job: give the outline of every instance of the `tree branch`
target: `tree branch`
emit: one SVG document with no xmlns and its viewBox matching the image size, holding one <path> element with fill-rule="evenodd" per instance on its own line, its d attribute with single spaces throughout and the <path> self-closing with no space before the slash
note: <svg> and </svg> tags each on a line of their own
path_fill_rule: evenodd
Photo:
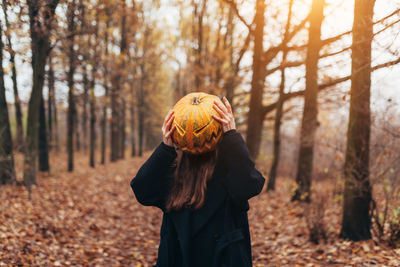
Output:
<svg viewBox="0 0 400 267">
<path fill-rule="evenodd" d="M 269 63 L 283 48 L 288 49 L 286 48 L 290 48 L 283 44 L 286 43 L 290 41 L 305 25 L 309 19 L 310 15 L 309 13 L 297 26 L 296 24 L 295 28 L 291 32 L 287 34 L 287 39 L 283 42 L 277 46 L 270 47 L 265 53 L 264 52 L 263 59 L 265 64 Z"/>
<path fill-rule="evenodd" d="M 251 33 L 249 32 L 243 45 L 239 53 L 239 56 L 234 65 L 234 71 L 236 74 L 239 70 L 239 66 L 242 59 L 249 46 L 251 37 Z"/>
<path fill-rule="evenodd" d="M 248 24 L 244 18 L 240 15 L 239 10 L 236 3 L 232 0 L 222 0 L 231 6 L 236 15 L 239 19 L 249 30 L 250 31 L 252 31 L 252 27 L 253 23 L 252 24 Z"/>
<path fill-rule="evenodd" d="M 297 67 L 302 65 L 306 63 L 305 62 L 304 60 L 302 61 L 297 61 L 287 62 L 284 64 L 282 64 L 274 68 L 270 69 L 267 70 L 266 73 L 267 76 L 279 70 L 285 69 L 286 68 Z M 326 53 L 320 56 L 319 59 L 324 58 L 340 54 L 348 50 L 351 50 L 352 46 L 351 45 L 346 47 L 338 51 L 334 52 Z M 375 36 L 379 34 L 385 30 L 400 22 L 400 19 L 391 23 L 382 29 L 373 34 Z"/>
<path fill-rule="evenodd" d="M 346 81 L 351 79 L 351 75 L 350 75 L 334 79 L 325 83 L 319 85 L 319 91 L 321 91 L 332 86 Z M 398 59 L 380 64 L 371 67 L 371 72 L 379 69 L 395 65 L 400 63 L 400 58 L 398 58 Z M 301 90 L 303 91 L 298 91 L 284 94 L 283 98 L 282 99 L 283 102 L 290 99 L 295 98 L 293 97 L 303 96 L 305 92 L 305 90 Z M 264 116 L 275 109 L 278 103 L 276 102 L 274 103 L 273 103 L 263 107 L 262 111 Z"/>
<path fill-rule="evenodd" d="M 352 30 L 349 30 L 338 35 L 322 40 L 322 46 L 332 43 L 340 39 L 344 36 L 349 34 L 352 33 Z M 378 20 L 373 23 L 374 25 L 380 23 L 393 16 L 400 12 L 400 9 L 398 9 L 388 15 Z M 292 46 L 287 48 L 288 49 L 291 51 L 299 50 L 303 49 L 307 47 L 307 44 L 303 44 L 303 45 L 296 46 Z M 396 21 L 388 25 L 374 34 L 375 35 L 376 35 L 389 28 L 395 24 L 399 22 L 399 20 Z"/>
</svg>

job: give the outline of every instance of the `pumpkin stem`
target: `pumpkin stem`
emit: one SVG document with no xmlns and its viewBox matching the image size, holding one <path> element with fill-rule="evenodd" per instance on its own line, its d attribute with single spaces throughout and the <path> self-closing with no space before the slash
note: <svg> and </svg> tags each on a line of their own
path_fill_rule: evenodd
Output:
<svg viewBox="0 0 400 267">
<path fill-rule="evenodd" d="M 192 100 L 192 105 L 197 105 L 201 103 L 201 101 L 199 97 L 198 96 L 194 96 Z"/>
</svg>

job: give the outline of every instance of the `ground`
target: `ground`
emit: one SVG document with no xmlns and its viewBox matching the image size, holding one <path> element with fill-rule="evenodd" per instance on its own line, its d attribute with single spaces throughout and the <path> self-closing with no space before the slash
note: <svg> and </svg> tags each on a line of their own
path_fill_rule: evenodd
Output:
<svg viewBox="0 0 400 267">
<path fill-rule="evenodd" d="M 151 266 L 155 264 L 162 213 L 157 208 L 143 207 L 136 200 L 128 184 L 148 155 L 141 158 L 128 159 L 113 163 L 108 163 L 104 166 L 98 165 L 95 169 L 89 168 L 87 156 L 77 153 L 75 160 L 75 170 L 72 174 L 66 171 L 66 156 L 51 155 L 52 170 L 49 174 L 41 173 L 38 179 L 38 186 L 33 188 L 31 194 L 23 187 L 5 186 L 0 188 L 0 266 L 63 266 L 67 265 L 94 266 Z M 254 266 L 371 266 L 400 266 L 400 249 L 391 249 L 384 245 L 374 243 L 374 241 L 353 242 L 342 240 L 337 237 L 340 229 L 340 201 L 335 202 L 331 201 L 325 213 L 325 222 L 328 235 L 327 242 L 317 245 L 310 242 L 301 204 L 290 202 L 291 180 L 279 177 L 276 192 L 262 194 L 250 200 L 249 220 L 252 239 L 253 260 Z M 21 170 L 21 160 L 19 155 L 17 169 Z M 17 176 L 22 177 L 21 171 Z"/>
</svg>

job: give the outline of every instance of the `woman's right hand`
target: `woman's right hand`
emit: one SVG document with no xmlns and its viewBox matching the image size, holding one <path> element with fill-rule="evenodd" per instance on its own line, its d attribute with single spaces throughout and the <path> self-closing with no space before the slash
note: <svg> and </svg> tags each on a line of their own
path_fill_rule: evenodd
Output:
<svg viewBox="0 0 400 267">
<path fill-rule="evenodd" d="M 163 138 L 163 143 L 167 145 L 172 147 L 173 145 L 172 139 L 171 136 L 176 127 L 175 125 L 171 128 L 172 123 L 174 119 L 174 111 L 171 109 L 165 118 L 162 128 Z"/>
</svg>

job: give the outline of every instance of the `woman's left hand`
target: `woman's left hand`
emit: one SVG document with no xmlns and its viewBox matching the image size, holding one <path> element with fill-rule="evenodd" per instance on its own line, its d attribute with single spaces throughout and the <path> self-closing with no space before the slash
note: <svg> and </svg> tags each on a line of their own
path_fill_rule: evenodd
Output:
<svg viewBox="0 0 400 267">
<path fill-rule="evenodd" d="M 174 118 L 174 111 L 172 110 L 170 110 L 168 114 L 166 116 L 162 127 L 163 139 L 164 144 L 165 144 L 172 147 L 173 146 L 173 142 L 171 136 L 176 127 L 174 124 L 171 128 Z"/>
<path fill-rule="evenodd" d="M 223 132 L 227 132 L 228 131 L 236 128 L 234 117 L 232 111 L 231 106 L 225 96 L 222 100 L 224 104 L 225 105 L 221 105 L 219 102 L 215 101 L 214 102 L 213 108 L 218 112 L 221 117 L 220 117 L 213 115 L 212 116 L 215 120 L 221 123 L 223 128 Z"/>
</svg>

